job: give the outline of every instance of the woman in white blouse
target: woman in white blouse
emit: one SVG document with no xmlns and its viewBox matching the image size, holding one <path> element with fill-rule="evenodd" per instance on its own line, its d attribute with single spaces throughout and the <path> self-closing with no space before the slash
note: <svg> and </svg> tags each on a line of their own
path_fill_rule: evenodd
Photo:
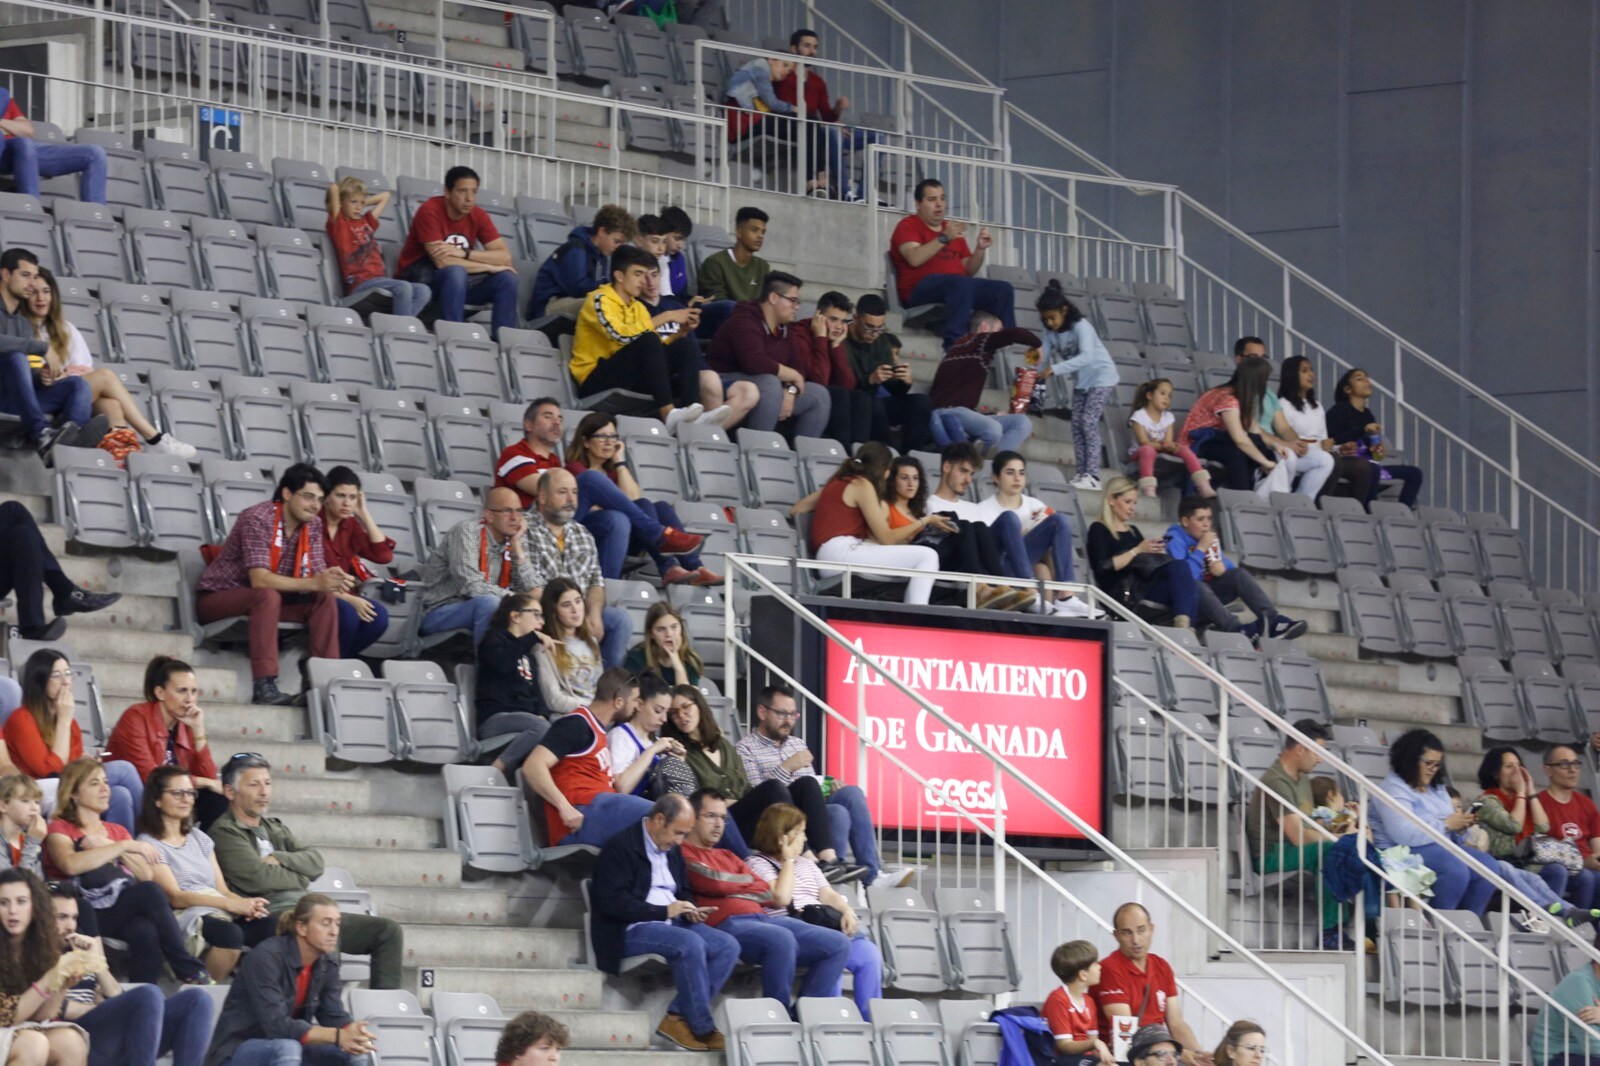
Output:
<svg viewBox="0 0 1600 1066">
<path fill-rule="evenodd" d="M 1351 496 L 1363 502 L 1367 499 L 1373 465 L 1362 457 L 1342 455 L 1328 432 L 1325 409 L 1318 403 L 1315 394 L 1315 367 L 1307 357 L 1296 355 L 1284 361 L 1278 390 L 1281 414 L 1299 440 L 1329 453 L 1334 459 L 1334 471 L 1324 485 L 1322 494 Z"/>
</svg>

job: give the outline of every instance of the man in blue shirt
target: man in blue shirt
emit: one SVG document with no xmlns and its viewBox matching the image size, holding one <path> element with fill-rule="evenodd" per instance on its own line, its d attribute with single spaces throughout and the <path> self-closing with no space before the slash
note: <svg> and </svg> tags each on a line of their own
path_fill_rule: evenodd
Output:
<svg viewBox="0 0 1600 1066">
<path fill-rule="evenodd" d="M 1165 536 L 1170 556 L 1187 561 L 1199 589 L 1199 622 L 1228 632 L 1242 631 L 1254 641 L 1263 635 L 1277 638 L 1296 638 L 1306 631 L 1306 622 L 1283 616 L 1250 574 L 1240 569 L 1222 553 L 1219 539 L 1213 530 L 1214 500 L 1205 497 L 1188 496 L 1180 503 L 1178 523 L 1169 527 Z M 1253 622 L 1242 625 L 1225 604 L 1240 599 L 1256 616 Z"/>
</svg>

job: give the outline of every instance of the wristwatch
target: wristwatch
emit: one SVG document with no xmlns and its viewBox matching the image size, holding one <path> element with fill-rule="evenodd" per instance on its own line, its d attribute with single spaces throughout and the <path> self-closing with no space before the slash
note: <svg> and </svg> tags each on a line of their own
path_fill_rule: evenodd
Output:
<svg viewBox="0 0 1600 1066">
<path fill-rule="evenodd" d="M 797 395 L 799 391 L 798 385 L 792 384 L 786 385 L 785 391 L 790 394 Z"/>
<path fill-rule="evenodd" d="M 950 244 L 951 238 L 948 234 L 942 233 L 937 236 L 936 240 L 942 245 Z"/>
</svg>

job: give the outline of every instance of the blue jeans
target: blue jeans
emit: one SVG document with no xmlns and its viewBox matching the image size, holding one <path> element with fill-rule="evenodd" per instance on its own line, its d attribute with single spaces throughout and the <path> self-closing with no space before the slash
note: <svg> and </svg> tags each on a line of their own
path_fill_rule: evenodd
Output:
<svg viewBox="0 0 1600 1066">
<path fill-rule="evenodd" d="M 801 983 L 799 995 L 805 997 L 833 997 L 839 995 L 850 946 L 850 940 L 841 932 L 814 925 L 787 915 L 738 915 L 727 919 L 717 927 L 738 940 L 741 961 L 760 966 L 764 996 L 790 1006 L 797 968 L 806 966 L 807 972 Z"/>
<path fill-rule="evenodd" d="M 1140 597 L 1166 605 L 1176 615 L 1184 616 L 1192 620 L 1197 617 L 1199 606 L 1199 588 L 1187 563 L 1166 564 L 1145 580 L 1140 590 Z"/>
<path fill-rule="evenodd" d="M 700 323 L 696 330 L 696 336 L 705 342 L 713 338 L 717 330 L 738 304 L 734 300 L 713 300 L 700 305 L 701 313 Z"/>
<path fill-rule="evenodd" d="M 876 878 L 882 866 L 875 838 L 875 831 L 862 789 L 852 784 L 835 788 L 826 800 L 828 817 L 836 851 L 843 855 L 843 842 L 848 840 L 850 853 L 856 864 L 868 867 L 863 882 L 870 885 Z"/>
<path fill-rule="evenodd" d="M 481 596 L 444 603 L 431 608 L 424 614 L 419 631 L 424 635 L 456 629 L 472 628 L 474 645 L 479 644 L 502 597 L 486 594 Z"/>
<path fill-rule="evenodd" d="M 428 285 L 439 302 L 439 318 L 445 321 L 464 322 L 466 306 L 492 305 L 491 320 L 491 335 L 497 339 L 500 328 L 515 327 L 518 323 L 516 303 L 518 286 L 516 274 L 510 271 L 469 275 L 464 267 L 456 266 L 437 268 L 426 257 L 413 263 L 405 272 L 405 280 Z"/>
<path fill-rule="evenodd" d="M 1441 910 L 1468 910 L 1481 916 L 1495 891 L 1494 885 L 1482 876 L 1482 871 L 1446 852 L 1440 844 L 1412 845 L 1411 850 L 1422 858 L 1427 867 L 1437 875 L 1433 890 L 1432 905 Z M 1498 870 L 1496 860 L 1478 849 L 1463 847 L 1480 868 L 1487 870 Z"/>
<path fill-rule="evenodd" d="M 1030 580 L 1033 576 L 1032 566 L 1050 554 L 1055 580 L 1075 581 L 1071 525 L 1066 515 L 1059 513 L 1047 517 L 1025 536 L 1021 530 L 1020 519 L 1014 511 L 1001 514 L 990 526 L 1000 552 L 1006 576 Z"/>
<path fill-rule="evenodd" d="M 202 1066 L 211 1034 L 212 1000 L 198 988 L 183 988 L 165 1000 L 158 986 L 143 984 L 104 1001 L 76 1020 L 90 1036 L 89 1066 L 154 1066 L 158 1057 L 171 1053 L 174 1066 Z"/>
<path fill-rule="evenodd" d="M 739 943 L 729 934 L 701 923 L 665 922 L 642 922 L 629 927 L 624 934 L 624 951 L 629 955 L 654 953 L 663 956 L 670 965 L 677 994 L 667 1010 L 682 1016 L 695 1034 L 705 1035 L 717 1029 L 710 1007 L 737 963 L 740 953 Z"/>
<path fill-rule="evenodd" d="M 92 418 L 90 385 L 82 376 L 69 376 L 43 387 L 36 386 L 26 354 L 18 352 L 0 354 L 0 409 L 21 419 L 28 434 L 36 438 L 47 429 L 56 414 L 81 426 Z"/>
<path fill-rule="evenodd" d="M 1547 883 L 1556 895 L 1568 900 L 1578 909 L 1586 911 L 1592 908 L 1596 901 L 1596 890 L 1600 885 L 1600 872 L 1587 869 L 1572 873 L 1558 863 L 1543 865 L 1538 875 Z"/>
<path fill-rule="evenodd" d="M 588 804 L 576 808 L 584 815 L 584 821 L 577 831 L 570 833 L 564 838 L 563 843 L 585 844 L 602 846 L 621 831 L 630 828 L 637 832 L 638 825 L 648 814 L 652 802 L 641 797 L 618 793 L 601 793 Z"/>
<path fill-rule="evenodd" d="M 1568 905 L 1550 887 L 1548 883 L 1535 873 L 1519 868 L 1504 860 L 1496 860 L 1497 871 L 1502 878 L 1519 888 L 1532 900 L 1543 908 L 1554 906 L 1564 908 Z"/>
<path fill-rule="evenodd" d="M 1006 328 L 1014 327 L 1014 289 L 1009 282 L 951 274 L 942 274 L 924 277 L 912 288 L 908 305 L 940 303 L 946 307 L 943 346 L 947 350 L 955 341 L 968 332 L 968 324 L 973 310 L 978 309 L 989 311 L 1001 319 Z"/>
<path fill-rule="evenodd" d="M 383 291 L 390 293 L 392 297 L 390 313 L 400 316 L 418 316 L 433 298 L 433 291 L 428 285 L 389 277 L 378 277 L 362 282 L 352 289 L 343 302 L 345 306 L 355 306 L 368 292 Z"/>
<path fill-rule="evenodd" d="M 966 407 L 935 409 L 930 428 L 933 439 L 940 449 L 954 443 L 970 440 L 980 441 L 991 453 L 1008 450 L 1017 450 L 1031 434 L 1031 421 L 1026 414 L 986 415 Z"/>
<path fill-rule="evenodd" d="M 241 1044 L 227 1061 L 227 1066 L 370 1066 L 371 1056 L 354 1056 L 329 1044 L 303 1045 L 294 1040 L 250 1039 Z"/>
<path fill-rule="evenodd" d="M 697 551 L 677 556 L 666 556 L 656 549 L 654 542 L 646 542 L 642 534 L 636 531 L 629 549 L 646 551 L 654 562 L 660 574 L 665 574 L 672 566 L 677 565 L 692 571 L 700 567 L 701 559 Z M 642 498 L 635 502 L 642 510 L 653 511 L 659 525 L 682 529 L 682 523 L 673 506 L 666 501 L 652 501 Z"/>
<path fill-rule="evenodd" d="M 871 1020 L 870 1005 L 871 1001 L 882 997 L 882 984 L 883 962 L 880 948 L 859 929 L 850 943 L 850 949 L 845 968 L 853 977 L 852 997 L 866 1020 Z"/>
<path fill-rule="evenodd" d="M 654 507 L 631 500 L 606 476 L 598 470 L 587 470 L 577 476 L 578 498 L 578 514 L 582 523 L 596 539 L 603 575 L 609 579 L 619 579 L 630 543 L 636 535 L 642 544 L 652 547 L 662 538 L 663 526 Z"/>
<path fill-rule="evenodd" d="M 141 831 L 137 828 L 136 820 L 142 805 L 144 786 L 133 764 L 123 761 L 106 761 L 103 765 L 111 792 L 111 803 L 105 815 L 106 819 L 128 829 L 130 833 L 136 834 Z"/>
<path fill-rule="evenodd" d="M 826 123 L 822 128 L 826 138 L 827 156 L 827 166 L 831 180 L 836 183 L 841 197 L 845 194 L 850 181 L 843 157 L 847 147 L 852 151 L 882 141 L 882 134 L 878 131 Z"/>
<path fill-rule="evenodd" d="M 339 620 L 339 640 L 341 657 L 347 659 L 353 658 L 383 636 L 388 626 L 388 612 L 382 603 L 370 601 L 376 612 L 373 620 L 364 622 L 360 619 L 355 607 L 344 601 L 335 601 Z"/>
<path fill-rule="evenodd" d="M 26 137 L 12 137 L 0 143 L 0 173 L 11 173 L 14 177 L 17 192 L 36 197 L 40 194 L 40 178 L 49 178 L 71 173 L 80 173 L 80 199 L 85 202 L 106 203 L 107 157 L 103 147 L 96 145 L 84 145 L 45 143 Z"/>
</svg>

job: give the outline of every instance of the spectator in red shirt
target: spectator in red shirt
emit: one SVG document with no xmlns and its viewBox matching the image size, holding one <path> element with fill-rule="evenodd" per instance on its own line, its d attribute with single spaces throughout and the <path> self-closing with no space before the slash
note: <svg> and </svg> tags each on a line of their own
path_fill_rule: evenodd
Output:
<svg viewBox="0 0 1600 1066">
<path fill-rule="evenodd" d="M 203 710 L 199 703 L 200 687 L 193 667 L 181 660 L 165 655 L 153 657 L 146 669 L 143 689 L 146 702 L 129 706 L 122 714 L 107 741 L 108 755 L 131 764 L 142 782 L 158 767 L 169 765 L 180 767 L 191 777 L 198 792 L 195 802 L 195 821 L 204 830 L 228 808 L 209 745 Z"/>
<path fill-rule="evenodd" d="M 1114 917 L 1114 935 L 1119 947 L 1102 961 L 1099 983 L 1091 990 L 1100 1010 L 1099 1032 L 1108 1035 L 1114 1034 L 1112 1018 L 1137 1015 L 1137 1027 L 1164 1024 L 1184 1049 L 1180 1059 L 1189 1066 L 1212 1066 L 1211 1054 L 1196 1050 L 1200 1045 L 1181 1012 L 1175 974 L 1167 961 L 1150 951 L 1155 926 L 1147 910 L 1141 904 L 1130 902 L 1119 907 Z"/>
<path fill-rule="evenodd" d="M 497 1066 L 559 1066 L 562 1048 L 566 1047 L 570 1039 L 568 1030 L 562 1023 L 540 1012 L 529 1010 L 519 1014 L 508 1023 L 502 1031 L 496 1047 L 495 1058 Z"/>
<path fill-rule="evenodd" d="M 17 193 L 37 197 L 40 193 L 40 179 L 75 173 L 80 173 L 80 200 L 104 204 L 106 200 L 107 158 L 104 148 L 97 145 L 61 144 L 35 141 L 35 128 L 6 88 L 0 88 L 0 133 L 5 138 L 0 143 L 0 172 L 13 175 Z"/>
<path fill-rule="evenodd" d="M 1099 1030 L 1097 1004 L 1088 989 L 1099 982 L 1101 970 L 1097 949 L 1090 941 L 1075 940 L 1059 945 L 1051 955 L 1051 969 L 1061 984 L 1046 997 L 1041 1012 L 1054 1039 L 1059 1062 L 1067 1066 L 1115 1066 L 1115 1060 Z"/>
<path fill-rule="evenodd" d="M 1546 751 L 1544 764 L 1549 784 L 1537 797 L 1548 818 L 1550 837 L 1573 843 L 1583 857 L 1584 868 L 1576 873 L 1569 873 L 1558 863 L 1546 864 L 1540 873 L 1555 892 L 1567 899 L 1582 911 L 1594 907 L 1600 885 L 1600 812 L 1593 800 L 1578 790 L 1582 765 L 1580 752 L 1571 745 L 1554 745 Z M 1559 869 L 1562 875 L 1553 875 L 1552 867 Z"/>
<path fill-rule="evenodd" d="M 952 443 L 969 440 L 977 440 L 992 454 L 1007 451 L 1018 451 L 1031 434 L 1032 422 L 1026 414 L 1006 413 L 987 415 L 977 410 L 996 352 L 1007 346 L 1022 345 L 1037 349 L 1041 342 L 1036 333 L 1020 328 L 1005 329 L 997 317 L 985 311 L 974 311 L 970 318 L 971 331 L 949 347 L 936 372 L 930 391 L 932 407 L 931 434 L 941 449 Z"/>
<path fill-rule="evenodd" d="M 398 260 L 398 274 L 405 280 L 429 285 L 437 301 L 439 320 L 464 322 L 466 306 L 492 305 L 491 334 L 497 338 L 500 328 L 517 326 L 516 304 L 518 287 L 510 250 L 487 212 L 475 205 L 481 179 L 473 169 L 459 166 L 448 169 L 444 180 L 445 195 L 430 198 L 417 208 Z"/>
<path fill-rule="evenodd" d="M 325 531 L 320 515 L 328 484 L 322 474 L 309 464 L 293 464 L 282 474 L 275 499 L 243 509 L 224 543 L 199 579 L 196 612 L 202 624 L 240 616 L 248 618 L 254 704 L 289 705 L 294 699 L 278 687 L 278 626 L 281 621 L 304 622 L 310 635 L 310 657 L 338 657 L 338 616 L 335 595 L 352 590 L 355 581 L 344 569 L 326 564 L 324 552 Z"/>
<path fill-rule="evenodd" d="M 974 250 L 963 237 L 969 224 L 947 218 L 944 186 L 938 180 L 924 179 L 915 187 L 916 213 L 899 221 L 892 235 L 890 252 L 900 303 L 905 306 L 934 303 L 944 303 L 947 312 L 943 340 L 947 350 L 968 331 L 972 310 L 985 309 L 999 318 L 1006 329 L 1014 327 L 1014 290 L 1008 282 L 977 277 L 993 239 L 987 228 L 979 227 Z"/>
<path fill-rule="evenodd" d="M 402 316 L 419 316 L 433 297 L 428 285 L 387 277 L 382 253 L 376 235 L 381 215 L 390 202 L 391 192 L 385 191 L 371 196 L 363 179 L 351 176 L 329 185 L 326 198 L 327 218 L 325 229 L 335 248 L 345 293 L 342 306 L 357 306 L 373 292 L 387 292 L 392 298 L 391 313 Z"/>
<path fill-rule="evenodd" d="M 842 116 L 851 104 L 844 94 L 831 101 L 826 81 L 808 61 L 818 55 L 818 35 L 813 29 L 801 28 L 791 34 L 788 50 L 801 58 L 806 68 L 804 110 L 806 119 L 828 124 L 821 129 L 826 147 L 826 169 L 836 183 L 833 192 L 847 201 L 858 202 L 861 198 L 859 186 L 850 176 L 853 159 L 845 161 L 845 149 L 855 150 L 880 141 L 882 137 L 877 131 L 843 125 Z M 796 105 L 797 71 L 793 70 L 773 84 L 778 99 Z"/>
<path fill-rule="evenodd" d="M 339 629 L 340 657 L 354 658 L 385 634 L 388 624 L 388 614 L 384 605 L 358 594 L 359 586 L 375 576 L 365 562 L 383 565 L 392 563 L 396 542 L 383 533 L 368 510 L 358 474 L 347 467 L 338 465 L 327 473 L 328 491 L 323 512 L 325 561 L 349 574 L 357 584 L 352 590 L 336 594 Z"/>
<path fill-rule="evenodd" d="M 872 437 L 873 397 L 870 392 L 857 388 L 857 378 L 844 344 L 855 303 L 842 293 L 830 291 L 820 295 L 814 316 L 795 323 L 791 334 L 806 382 L 826 389 L 832 403 L 825 436 L 841 443 L 848 453 Z"/>
</svg>

